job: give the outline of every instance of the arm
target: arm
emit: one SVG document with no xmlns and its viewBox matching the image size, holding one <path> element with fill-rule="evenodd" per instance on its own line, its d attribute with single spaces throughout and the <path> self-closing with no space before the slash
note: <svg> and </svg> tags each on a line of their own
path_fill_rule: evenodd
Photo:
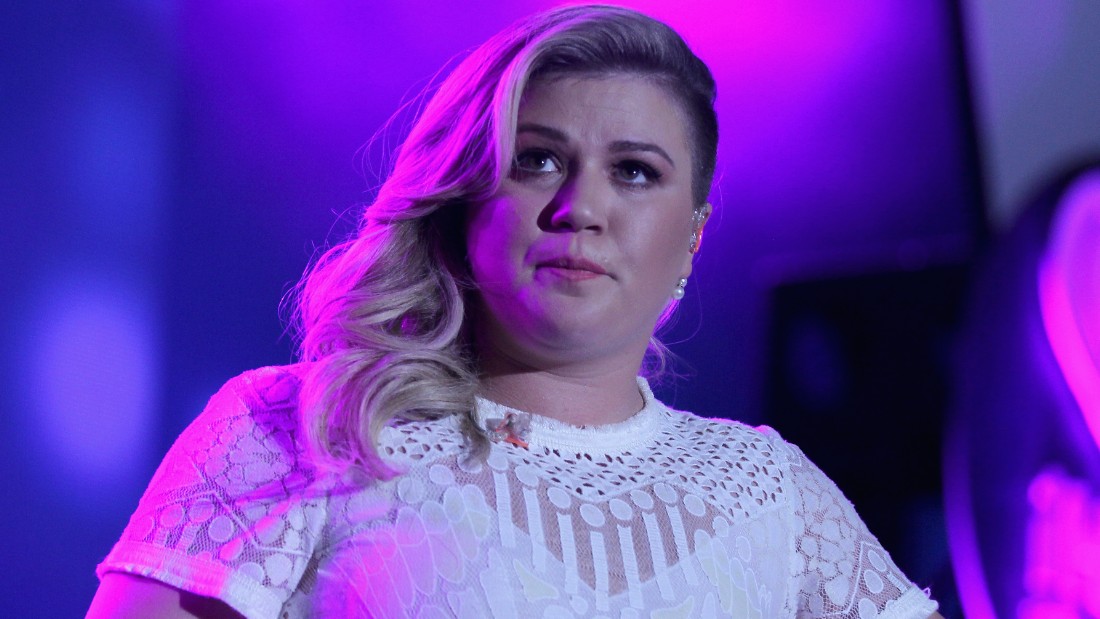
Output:
<svg viewBox="0 0 1100 619">
<path fill-rule="evenodd" d="M 282 370 L 271 369 L 249 373 L 230 382 L 212 398 L 206 409 L 181 435 L 162 462 L 119 541 L 96 570 L 103 582 L 88 616 L 160 616 L 159 608 L 169 617 L 218 617 L 209 610 L 231 606 L 246 616 L 275 616 L 295 589 L 323 526 L 326 500 L 323 489 L 313 487 L 313 469 L 299 459 L 294 411 L 295 393 Z M 265 566 L 271 564 L 278 570 L 278 579 L 271 580 Z M 211 607 L 210 597 L 220 599 L 222 606 Z"/>
<path fill-rule="evenodd" d="M 121 619 L 153 617 L 164 619 L 239 619 L 243 617 L 221 601 L 180 590 L 157 581 L 119 572 L 105 574 L 91 604 L 86 619 Z"/>
<path fill-rule="evenodd" d="M 849 613 L 843 616 L 864 616 L 868 611 L 877 616 L 901 618 L 921 617 L 944 619 L 936 612 L 937 604 L 905 577 L 864 524 L 854 509 L 833 482 L 796 447 L 783 441 L 773 430 L 767 429 L 777 441 L 776 450 L 786 462 L 787 488 L 792 495 L 793 521 L 795 528 L 795 549 L 801 559 L 795 563 L 801 569 L 795 576 L 799 586 L 797 606 L 816 615 Z"/>
</svg>

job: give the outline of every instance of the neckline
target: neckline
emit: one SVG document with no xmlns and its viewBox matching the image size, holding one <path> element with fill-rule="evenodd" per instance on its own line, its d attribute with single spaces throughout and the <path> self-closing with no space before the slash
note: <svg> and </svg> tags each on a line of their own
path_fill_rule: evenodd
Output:
<svg viewBox="0 0 1100 619">
<path fill-rule="evenodd" d="M 637 383 L 644 402 L 643 408 L 627 419 L 616 423 L 587 426 L 577 426 L 553 418 L 508 407 L 480 396 L 476 398 L 476 410 L 479 426 L 485 429 L 511 415 L 519 417 L 530 425 L 523 439 L 531 446 L 576 450 L 583 453 L 625 451 L 645 443 L 654 435 L 659 428 L 664 407 L 654 396 L 648 383 L 643 377 L 637 377 Z"/>
</svg>

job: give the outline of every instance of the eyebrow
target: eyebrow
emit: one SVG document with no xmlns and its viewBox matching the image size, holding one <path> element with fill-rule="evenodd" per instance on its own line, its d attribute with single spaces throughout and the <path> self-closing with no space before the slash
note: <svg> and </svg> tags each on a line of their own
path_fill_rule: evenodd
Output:
<svg viewBox="0 0 1100 619">
<path fill-rule="evenodd" d="M 557 142 L 566 143 L 570 140 L 565 133 L 557 129 L 544 125 L 532 123 L 522 123 L 517 126 L 517 134 L 522 133 L 534 133 L 542 136 Z"/>
<path fill-rule="evenodd" d="M 628 152 L 651 152 L 656 154 L 665 159 L 675 169 L 675 164 L 666 151 L 655 144 L 645 142 L 627 141 L 617 141 L 612 143 L 610 150 L 615 153 Z"/>
<path fill-rule="evenodd" d="M 664 159 L 675 168 L 675 163 L 666 151 L 657 145 L 652 143 L 626 140 L 617 140 L 610 145 L 610 151 L 614 153 L 633 152 L 651 152 Z M 559 143 L 569 143 L 569 137 L 563 132 L 555 128 L 535 123 L 523 123 L 517 126 L 517 134 L 524 133 L 533 133 Z"/>
</svg>

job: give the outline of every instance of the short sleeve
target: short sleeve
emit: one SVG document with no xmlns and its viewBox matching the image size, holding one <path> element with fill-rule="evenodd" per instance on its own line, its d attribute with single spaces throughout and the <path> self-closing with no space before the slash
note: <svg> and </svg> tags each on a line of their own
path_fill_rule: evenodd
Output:
<svg viewBox="0 0 1100 619">
<path fill-rule="evenodd" d="M 832 481 L 795 446 L 782 440 L 774 430 L 764 427 L 765 433 L 775 439 L 785 460 L 786 486 L 790 495 L 793 538 L 791 575 L 797 585 L 792 594 L 797 618 L 820 617 L 839 617 L 855 619 L 925 619 L 939 607 L 926 593 L 906 578 L 862 521 L 851 504 Z"/>
<path fill-rule="evenodd" d="M 305 573 L 325 520 L 325 500 L 312 470 L 303 464 L 296 428 L 297 377 L 281 368 L 264 368 L 233 379 L 214 395 L 201 415 L 181 434 L 162 462 L 118 542 L 97 569 L 98 576 L 114 571 L 144 576 L 196 594 L 220 599 L 250 619 L 276 616 Z"/>
</svg>

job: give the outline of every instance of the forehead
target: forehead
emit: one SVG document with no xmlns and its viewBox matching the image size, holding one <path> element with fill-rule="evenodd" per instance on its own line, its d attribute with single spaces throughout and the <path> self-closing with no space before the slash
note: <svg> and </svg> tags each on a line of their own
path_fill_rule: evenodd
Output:
<svg viewBox="0 0 1100 619">
<path fill-rule="evenodd" d="M 544 77 L 528 85 L 519 108 L 519 124 L 530 123 L 550 125 L 576 140 L 623 139 L 644 139 L 687 151 L 688 137 L 685 113 L 678 99 L 670 94 L 665 86 L 657 80 L 637 74 L 611 74 L 607 75 L 564 75 Z"/>
</svg>

